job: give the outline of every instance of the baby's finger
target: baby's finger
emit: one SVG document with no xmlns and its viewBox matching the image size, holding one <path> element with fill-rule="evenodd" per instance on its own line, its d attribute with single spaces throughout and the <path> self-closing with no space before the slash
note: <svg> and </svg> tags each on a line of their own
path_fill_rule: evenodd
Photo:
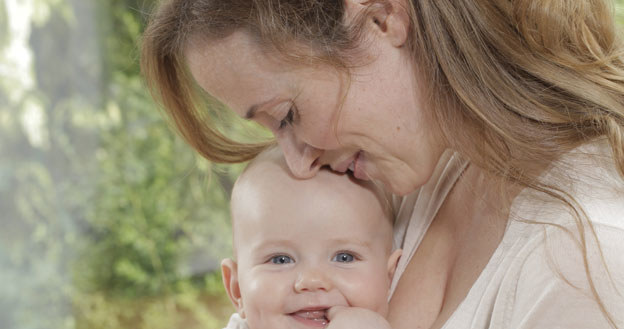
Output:
<svg viewBox="0 0 624 329">
<path fill-rule="evenodd" d="M 336 314 L 337 314 L 347 309 L 347 307 L 343 306 L 332 306 L 328 311 L 326 315 L 329 321 L 330 321 L 335 318 Z"/>
</svg>

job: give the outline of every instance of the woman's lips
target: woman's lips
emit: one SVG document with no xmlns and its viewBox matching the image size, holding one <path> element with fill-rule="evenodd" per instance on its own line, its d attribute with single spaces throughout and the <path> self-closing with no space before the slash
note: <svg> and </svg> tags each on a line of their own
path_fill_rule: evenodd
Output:
<svg viewBox="0 0 624 329">
<path fill-rule="evenodd" d="M 348 170 L 352 169 L 354 160 L 357 156 L 357 152 L 356 154 L 345 160 L 336 165 L 331 165 L 332 170 L 337 172 L 344 173 Z"/>
<path fill-rule="evenodd" d="M 350 164 L 350 166 L 351 170 L 356 178 L 362 180 L 369 180 L 369 178 L 365 171 L 364 167 L 365 160 L 363 156 L 361 151 L 356 154 L 356 156 L 352 164 L 352 169 Z"/>
<path fill-rule="evenodd" d="M 329 322 L 326 316 L 327 309 L 313 309 L 311 310 L 302 310 L 288 314 L 292 317 L 297 321 L 308 326 L 322 328 L 326 326 Z"/>
<path fill-rule="evenodd" d="M 361 150 L 348 159 L 343 161 L 339 164 L 335 166 L 331 166 L 334 171 L 342 173 L 346 173 L 347 171 L 351 171 L 355 177 L 361 180 L 369 180 L 368 176 L 364 170 L 364 158 Z"/>
</svg>

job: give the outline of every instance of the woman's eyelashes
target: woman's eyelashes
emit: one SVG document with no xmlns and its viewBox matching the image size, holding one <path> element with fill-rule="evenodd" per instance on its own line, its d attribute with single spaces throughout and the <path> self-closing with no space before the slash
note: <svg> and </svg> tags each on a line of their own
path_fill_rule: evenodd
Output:
<svg viewBox="0 0 624 329">
<path fill-rule="evenodd" d="M 290 125 L 292 124 L 294 120 L 295 110 L 295 106 L 293 105 L 292 104 L 284 118 L 280 121 L 278 129 L 282 129 L 288 125 Z"/>
</svg>

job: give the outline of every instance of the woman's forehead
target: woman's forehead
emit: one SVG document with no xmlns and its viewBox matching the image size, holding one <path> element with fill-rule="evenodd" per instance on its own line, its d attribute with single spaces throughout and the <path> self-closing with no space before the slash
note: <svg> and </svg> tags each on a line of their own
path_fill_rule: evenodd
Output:
<svg viewBox="0 0 624 329">
<path fill-rule="evenodd" d="M 192 75 L 201 88 L 213 97 L 225 104 L 243 118 L 252 106 L 274 99 L 292 99 L 304 88 L 312 86 L 315 82 L 335 79 L 337 71 L 317 65 L 295 65 L 274 52 L 265 52 L 264 47 L 260 47 L 256 41 L 245 32 L 236 32 L 225 39 L 216 41 L 211 41 L 199 38 L 191 41 L 192 45 L 188 47 L 185 53 L 187 64 Z"/>
<path fill-rule="evenodd" d="M 279 72 L 293 69 L 294 65 L 287 63 L 278 52 L 269 50 L 269 47 L 262 47 L 259 42 L 248 33 L 244 31 L 237 31 L 226 37 L 221 39 L 210 39 L 199 36 L 190 38 L 184 51 L 184 56 L 189 64 L 200 64 L 212 66 L 221 65 L 235 65 L 242 69 L 246 67 L 251 68 L 260 69 L 264 71 L 272 71 Z"/>
<path fill-rule="evenodd" d="M 275 97 L 269 93 L 282 90 L 288 78 L 283 69 L 275 60 L 268 59 L 254 41 L 250 41 L 246 33 L 238 32 L 225 39 L 214 42 L 197 38 L 185 51 L 186 61 L 192 76 L 202 89 L 240 114 L 255 103 L 268 97 Z"/>
<path fill-rule="evenodd" d="M 201 84 L 207 83 L 208 78 L 225 79 L 229 76 L 235 75 L 239 72 L 246 72 L 250 74 L 258 73 L 259 68 L 268 68 L 263 63 L 259 63 L 259 49 L 248 42 L 246 34 L 237 32 L 224 39 L 218 40 L 208 40 L 204 38 L 196 37 L 190 40 L 188 45 L 185 50 L 184 55 L 188 66 L 195 79 Z"/>
</svg>

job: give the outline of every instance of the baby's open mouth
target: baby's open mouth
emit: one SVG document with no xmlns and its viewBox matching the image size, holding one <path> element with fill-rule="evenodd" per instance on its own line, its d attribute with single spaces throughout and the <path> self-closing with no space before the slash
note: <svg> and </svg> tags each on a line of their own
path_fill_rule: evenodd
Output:
<svg viewBox="0 0 624 329">
<path fill-rule="evenodd" d="M 325 327 L 329 322 L 326 316 L 327 312 L 327 309 L 303 309 L 289 314 L 296 320 L 310 326 L 317 327 Z"/>
</svg>

